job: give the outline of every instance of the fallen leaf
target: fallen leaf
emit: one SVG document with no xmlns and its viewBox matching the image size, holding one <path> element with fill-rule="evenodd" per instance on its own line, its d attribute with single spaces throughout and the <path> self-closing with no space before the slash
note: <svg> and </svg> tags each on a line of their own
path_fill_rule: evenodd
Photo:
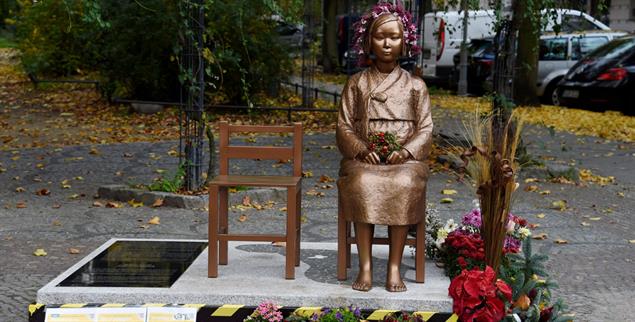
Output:
<svg viewBox="0 0 635 322">
<path fill-rule="evenodd" d="M 545 233 L 540 233 L 538 234 L 534 234 L 532 237 L 532 239 L 538 240 L 542 240 L 547 239 L 547 234 Z"/>
<path fill-rule="evenodd" d="M 581 225 L 584 226 L 591 226 L 591 224 L 586 222 L 581 222 Z"/>
<path fill-rule="evenodd" d="M 57 204 L 53 204 L 52 207 L 53 209 L 57 209 L 61 208 L 61 205 L 56 203 Z"/>
<path fill-rule="evenodd" d="M 147 229 L 151 226 L 147 225 L 140 225 L 139 228 L 143 229 Z"/>
<path fill-rule="evenodd" d="M 160 199 L 156 199 L 152 205 L 152 207 L 159 207 L 163 206 L 164 199 L 158 198 Z"/>
<path fill-rule="evenodd" d="M 162 174 L 166 172 L 166 170 L 162 169 L 155 169 L 155 172 L 159 174 Z"/>
<path fill-rule="evenodd" d="M 250 197 L 246 195 L 247 196 L 244 196 L 242 201 L 242 205 L 247 207 L 251 207 L 251 202 Z"/>
<path fill-rule="evenodd" d="M 16 203 L 16 208 L 22 209 L 20 208 L 25 208 L 27 207 L 25 202 L 23 201 L 21 202 Z"/>
<path fill-rule="evenodd" d="M 556 239 L 555 238 L 554 243 L 559 244 L 568 244 L 568 241 L 563 239 Z"/>
<path fill-rule="evenodd" d="M 625 198 L 625 193 L 623 192 L 618 192 L 617 194 L 618 196 L 623 198 L 624 196 Z"/>
<path fill-rule="evenodd" d="M 287 211 L 287 207 L 283 207 L 279 208 L 279 211 L 286 212 Z"/>
<path fill-rule="evenodd" d="M 132 199 L 127 202 L 131 207 L 135 208 L 142 207 L 144 205 L 143 202 L 136 202 L 135 199 Z"/>
<path fill-rule="evenodd" d="M 530 298 L 525 294 L 523 294 L 525 293 L 521 294 L 513 304 L 513 307 L 521 309 L 522 311 L 526 311 L 529 307 L 531 302 Z"/>
<path fill-rule="evenodd" d="M 103 207 L 104 205 L 99 201 L 95 201 L 93 204 L 94 207 Z"/>
<path fill-rule="evenodd" d="M 80 250 L 76 248 L 69 248 L 68 251 L 69 254 L 79 254 L 80 252 Z"/>
<path fill-rule="evenodd" d="M 244 222 L 248 219 L 247 215 L 243 214 L 238 218 L 239 223 L 240 222 Z"/>
<path fill-rule="evenodd" d="M 308 217 L 304 215 L 300 218 L 301 223 L 305 223 L 308 222 Z"/>
<path fill-rule="evenodd" d="M 310 178 L 313 177 L 313 172 L 310 170 L 306 170 L 308 171 L 303 171 L 302 173 L 302 177 L 306 178 Z"/>
<path fill-rule="evenodd" d="M 41 169 L 45 168 L 44 167 L 44 164 L 40 163 L 38 163 L 37 165 L 36 163 L 36 168 Z"/>
<path fill-rule="evenodd" d="M 524 190 L 528 192 L 532 192 L 538 190 L 538 186 L 534 185 L 528 185 L 530 186 L 526 186 Z"/>
<path fill-rule="evenodd" d="M 155 216 L 149 220 L 148 223 L 148 224 L 153 225 L 159 225 L 160 223 L 160 218 L 157 216 Z"/>
<path fill-rule="evenodd" d="M 121 171 L 117 171 L 116 173 L 115 171 L 115 176 L 122 176 L 123 174 L 123 172 Z"/>
<path fill-rule="evenodd" d="M 529 183 L 538 182 L 538 179 L 536 178 L 527 178 L 523 181 L 526 183 Z"/>
<path fill-rule="evenodd" d="M 629 240 L 629 243 L 634 244 L 635 244 L 635 239 L 631 240 Z"/>
<path fill-rule="evenodd" d="M 53 226 L 62 226 L 62 223 L 58 220 L 53 220 L 52 223 Z"/>
<path fill-rule="evenodd" d="M 178 156 L 178 152 L 174 150 L 171 150 L 167 152 L 169 156 L 175 157 Z"/>
<path fill-rule="evenodd" d="M 452 189 L 443 189 L 441 193 L 444 195 L 452 195 L 457 194 L 457 191 Z"/>
<path fill-rule="evenodd" d="M 319 182 L 324 183 L 334 182 L 336 180 L 332 178 L 327 175 L 321 175 L 319 181 Z"/>
<path fill-rule="evenodd" d="M 567 209 L 567 201 L 565 200 L 560 200 L 552 202 L 552 208 L 561 211 L 563 211 Z"/>
<path fill-rule="evenodd" d="M 73 178 L 75 179 L 73 180 L 82 181 L 85 179 L 81 176 L 77 176 Z"/>
<path fill-rule="evenodd" d="M 306 195 L 321 197 L 325 196 L 324 192 L 320 192 L 314 189 L 310 189 L 310 190 L 306 192 Z"/>
<path fill-rule="evenodd" d="M 322 149 L 332 149 L 330 150 L 335 149 L 337 148 L 333 145 L 324 145 L 326 146 L 321 146 Z"/>
<path fill-rule="evenodd" d="M 123 204 L 111 201 L 112 202 L 107 202 L 106 204 L 106 208 L 122 208 L 123 206 Z"/>
<path fill-rule="evenodd" d="M 542 195 L 546 195 L 551 193 L 551 191 L 549 190 L 542 190 L 544 191 L 540 191 L 539 194 Z"/>
<path fill-rule="evenodd" d="M 440 203 L 444 204 L 448 204 L 453 202 L 454 200 L 451 198 L 442 198 L 440 201 Z"/>
<path fill-rule="evenodd" d="M 539 213 L 541 214 L 537 214 L 536 217 L 540 219 L 545 218 L 546 215 L 543 213 Z"/>
<path fill-rule="evenodd" d="M 588 219 L 592 221 L 597 221 L 601 220 L 601 217 L 592 217 Z"/>
<path fill-rule="evenodd" d="M 38 256 L 47 256 L 47 252 L 43 249 L 36 249 L 33 253 L 33 255 Z"/>
<path fill-rule="evenodd" d="M 63 180 L 61 183 L 62 190 L 63 189 L 70 189 L 71 187 L 72 186 L 68 184 L 68 180 Z"/>
<path fill-rule="evenodd" d="M 18 187 L 14 190 L 17 192 L 25 192 L 26 190 L 22 187 Z"/>
<path fill-rule="evenodd" d="M 81 196 L 78 194 L 73 194 L 69 196 L 69 199 L 77 199 Z"/>
<path fill-rule="evenodd" d="M 42 196 L 46 196 L 50 195 L 50 191 L 48 189 L 44 188 L 42 189 L 41 189 L 37 191 L 36 190 L 36 195 Z"/>
</svg>

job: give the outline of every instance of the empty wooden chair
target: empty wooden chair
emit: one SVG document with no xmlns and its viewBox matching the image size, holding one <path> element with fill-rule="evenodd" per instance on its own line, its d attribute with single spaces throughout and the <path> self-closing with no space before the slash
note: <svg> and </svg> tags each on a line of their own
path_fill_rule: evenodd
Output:
<svg viewBox="0 0 635 322">
<path fill-rule="evenodd" d="M 212 180 L 209 185 L 209 254 L 208 277 L 218 277 L 218 264 L 224 265 L 228 264 L 228 241 L 253 241 L 286 242 L 286 254 L 285 279 L 295 279 L 295 267 L 300 265 L 300 233 L 302 166 L 302 143 L 303 135 L 301 123 L 295 123 L 291 126 L 260 126 L 230 125 L 226 122 L 220 122 L 219 175 Z M 285 235 L 267 234 L 230 234 L 228 230 L 228 188 L 235 186 L 262 187 L 281 187 L 287 189 L 287 214 L 286 231 Z M 229 159 L 248 159 L 293 160 L 293 174 L 288 176 L 228 175 Z M 232 132 L 293 133 L 293 145 L 289 147 L 267 146 L 235 146 L 229 144 L 229 137 Z"/>
</svg>

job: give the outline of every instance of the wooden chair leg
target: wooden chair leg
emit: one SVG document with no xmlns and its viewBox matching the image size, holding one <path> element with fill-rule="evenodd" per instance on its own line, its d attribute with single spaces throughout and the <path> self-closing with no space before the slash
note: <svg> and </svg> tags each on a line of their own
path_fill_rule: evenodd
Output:
<svg viewBox="0 0 635 322">
<path fill-rule="evenodd" d="M 218 205 L 219 209 L 219 217 L 220 221 L 219 226 L 221 234 L 228 234 L 228 187 L 219 187 L 219 201 Z M 224 241 L 219 241 L 219 265 L 227 265 L 228 261 L 228 243 L 225 239 Z"/>
<path fill-rule="evenodd" d="M 417 226 L 416 230 L 415 262 L 416 276 L 415 281 L 418 283 L 424 283 L 425 279 L 425 217 Z"/>
<path fill-rule="evenodd" d="M 337 276 L 338 280 L 342 281 L 347 279 L 347 268 L 348 256 L 349 245 L 347 241 L 347 228 L 348 226 L 346 221 L 341 213 L 338 213 L 338 241 L 337 264 Z"/>
<path fill-rule="evenodd" d="M 208 277 L 213 278 L 218 277 L 218 190 L 219 190 L 218 186 L 210 186 L 209 191 L 210 194 L 209 199 L 209 212 L 208 235 Z"/>
<path fill-rule="evenodd" d="M 301 235 L 302 213 L 301 203 L 302 199 L 302 190 L 300 185 L 297 190 L 296 197 L 296 225 L 297 227 L 295 232 L 296 234 L 296 257 L 295 266 L 300 266 L 301 244 Z"/>
<path fill-rule="evenodd" d="M 350 242 L 347 241 L 351 238 L 352 238 L 352 226 L 351 222 L 346 221 L 346 266 L 347 268 L 351 268 L 351 248 L 352 246 Z"/>
<path fill-rule="evenodd" d="M 295 259 L 296 251 L 295 249 L 297 241 L 296 228 L 297 230 L 297 210 L 295 206 L 296 204 L 296 187 L 292 187 L 287 189 L 287 216 L 286 239 L 286 252 L 285 256 L 286 258 L 285 279 L 295 279 Z"/>
</svg>

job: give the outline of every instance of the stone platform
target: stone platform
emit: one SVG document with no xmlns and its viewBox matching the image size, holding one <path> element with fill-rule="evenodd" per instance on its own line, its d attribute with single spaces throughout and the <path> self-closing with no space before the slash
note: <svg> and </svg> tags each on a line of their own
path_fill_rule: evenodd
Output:
<svg viewBox="0 0 635 322">
<path fill-rule="evenodd" d="M 380 245 L 374 246 L 374 286 L 370 292 L 359 292 L 351 289 L 351 283 L 357 269 L 349 269 L 349 280 L 341 282 L 336 279 L 337 243 L 302 243 L 301 265 L 296 267 L 296 280 L 284 280 L 284 248 L 265 243 L 241 242 L 230 242 L 228 266 L 219 266 L 219 278 L 207 278 L 207 248 L 203 251 L 170 287 L 97 287 L 57 286 L 64 280 L 116 242 L 129 239 L 111 239 L 37 292 L 37 302 L 46 305 L 72 303 L 122 303 L 131 304 L 154 303 L 174 303 L 183 304 L 198 303 L 210 305 L 239 304 L 253 306 L 265 300 L 270 300 L 279 305 L 288 306 L 314 306 L 339 307 L 353 305 L 363 308 L 417 311 L 451 312 L 452 302 L 448 295 L 449 279 L 431 262 L 426 263 L 426 282 L 422 284 L 414 282 L 415 271 L 412 250 L 406 248 L 404 259 L 405 281 L 408 291 L 400 293 L 390 293 L 383 288 L 388 247 Z M 357 257 L 353 252 L 353 266 L 356 266 Z"/>
</svg>

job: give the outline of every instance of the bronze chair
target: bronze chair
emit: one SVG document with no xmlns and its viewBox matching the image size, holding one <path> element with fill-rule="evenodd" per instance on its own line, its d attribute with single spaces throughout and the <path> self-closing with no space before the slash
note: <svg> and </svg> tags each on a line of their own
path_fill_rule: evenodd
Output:
<svg viewBox="0 0 635 322">
<path fill-rule="evenodd" d="M 210 182 L 209 189 L 209 248 L 208 277 L 218 277 L 218 264 L 224 265 L 228 264 L 228 241 L 255 241 L 286 242 L 286 254 L 285 279 L 295 279 L 295 267 L 300 265 L 300 233 L 302 166 L 302 123 L 295 123 L 291 126 L 248 126 L 230 125 L 226 122 L 220 122 L 219 175 Z M 269 187 L 280 187 L 287 188 L 287 215 L 286 234 L 282 235 L 268 234 L 230 234 L 228 230 L 228 188 L 234 186 Z M 293 176 L 256 176 L 228 175 L 228 163 L 229 159 L 242 159 L 293 160 Z M 289 147 L 265 146 L 237 146 L 229 144 L 229 137 L 231 132 L 289 133 L 293 133 L 293 146 Z"/>
<path fill-rule="evenodd" d="M 351 267 L 351 244 L 356 244 L 356 239 L 352 235 L 352 225 L 350 221 L 345 220 L 340 208 L 338 204 L 338 249 L 337 276 L 338 280 L 342 281 L 347 279 L 347 269 Z M 418 283 L 424 283 L 425 279 L 425 216 L 416 227 L 416 237 L 406 239 L 406 245 L 410 245 L 415 247 L 415 281 Z M 379 238 L 375 237 L 372 244 L 389 244 L 388 238 Z"/>
</svg>

